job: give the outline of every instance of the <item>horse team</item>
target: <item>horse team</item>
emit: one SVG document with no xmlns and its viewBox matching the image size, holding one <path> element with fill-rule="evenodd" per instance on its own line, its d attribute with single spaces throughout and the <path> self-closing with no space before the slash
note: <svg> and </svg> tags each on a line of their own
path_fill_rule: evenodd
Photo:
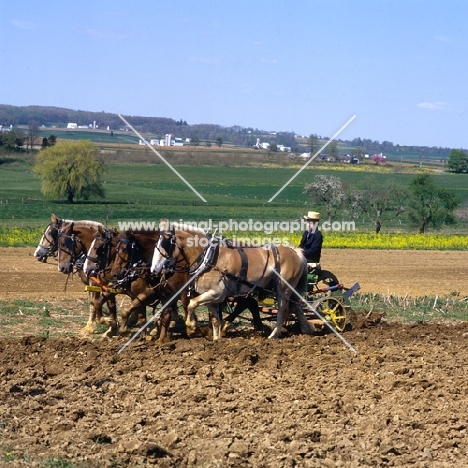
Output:
<svg viewBox="0 0 468 468">
<path fill-rule="evenodd" d="M 184 308 L 187 336 L 193 336 L 199 331 L 195 310 L 204 305 L 209 311 L 214 340 L 220 339 L 227 327 L 222 318 L 222 311 L 227 300 L 233 298 L 237 304 L 233 317 L 249 306 L 256 328 L 262 326 L 258 310 L 250 305 L 254 297 L 275 297 L 278 307 L 277 322 L 268 338 L 278 338 L 290 312 L 294 312 L 303 333 L 312 334 L 314 329 L 303 314 L 301 299 L 306 288 L 307 276 L 307 262 L 299 249 L 271 244 L 260 247 L 243 247 L 224 242 L 198 229 L 185 225 L 162 223 L 158 230 L 120 231 L 106 228 L 99 222 L 64 220 L 53 215 L 33 256 L 45 263 L 50 256 L 57 256 L 59 272 L 66 274 L 78 273 L 84 284 L 99 286 L 98 292 L 90 292 L 90 305 L 89 318 L 83 331 L 89 334 L 96 333 L 97 323 L 108 326 L 105 336 L 130 334 L 130 321 L 136 317 L 140 328 L 147 323 L 146 307 L 161 305 L 158 342 L 163 343 L 171 340 L 169 330 L 171 322 L 178 317 L 177 308 L 179 300 Z M 116 305 L 116 291 L 129 295 L 131 302 L 122 310 L 119 324 Z M 108 309 L 108 316 L 103 313 L 104 303 Z"/>
</svg>

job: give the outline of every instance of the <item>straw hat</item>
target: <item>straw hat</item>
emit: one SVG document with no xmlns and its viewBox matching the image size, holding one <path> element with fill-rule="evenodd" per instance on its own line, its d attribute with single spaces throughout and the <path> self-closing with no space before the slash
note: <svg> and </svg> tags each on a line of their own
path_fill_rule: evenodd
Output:
<svg viewBox="0 0 468 468">
<path fill-rule="evenodd" d="M 307 221 L 319 221 L 320 219 L 320 213 L 312 211 L 309 211 L 308 214 L 303 216 L 302 218 Z"/>
</svg>

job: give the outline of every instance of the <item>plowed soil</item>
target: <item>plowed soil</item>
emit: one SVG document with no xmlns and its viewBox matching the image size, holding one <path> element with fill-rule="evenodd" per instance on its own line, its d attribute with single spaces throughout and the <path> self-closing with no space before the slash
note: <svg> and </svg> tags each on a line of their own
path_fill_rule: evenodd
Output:
<svg viewBox="0 0 468 468">
<path fill-rule="evenodd" d="M 467 466 L 467 410 L 468 388 L 467 353 L 468 323 L 424 323 L 404 324 L 384 321 L 365 322 L 342 335 L 346 343 L 333 334 L 306 336 L 288 332 L 284 338 L 272 341 L 249 330 L 234 331 L 216 343 L 207 337 L 190 339 L 180 337 L 165 346 L 137 339 L 122 350 L 128 338 L 81 337 L 77 332 L 67 338 L 46 338 L 25 327 L 21 338 L 0 337 L 0 466 L 121 467 L 157 466 L 168 467 L 357 467 L 370 466 L 461 467 Z M 417 252 L 326 250 L 321 265 L 334 272 L 346 286 L 358 281 L 363 291 L 418 296 L 423 295 L 468 294 L 468 252 Z M 73 333 L 86 321 L 86 294 L 79 279 L 70 280 L 64 293 L 65 277 L 57 271 L 55 263 L 39 264 L 32 255 L 34 249 L 0 249 L 0 301 L 19 299 L 67 304 L 83 310 L 83 322 L 69 328 Z M 348 342 L 358 353 L 347 347 Z"/>
</svg>

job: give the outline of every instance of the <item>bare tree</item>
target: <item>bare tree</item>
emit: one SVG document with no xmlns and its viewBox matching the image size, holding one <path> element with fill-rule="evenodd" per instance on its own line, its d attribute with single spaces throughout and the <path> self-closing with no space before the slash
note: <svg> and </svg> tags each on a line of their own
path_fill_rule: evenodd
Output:
<svg viewBox="0 0 468 468">
<path fill-rule="evenodd" d="M 37 137 L 38 137 L 39 131 L 39 126 L 38 122 L 34 121 L 30 121 L 29 123 L 28 130 L 27 139 L 30 150 L 32 151 L 33 146 Z"/>
</svg>

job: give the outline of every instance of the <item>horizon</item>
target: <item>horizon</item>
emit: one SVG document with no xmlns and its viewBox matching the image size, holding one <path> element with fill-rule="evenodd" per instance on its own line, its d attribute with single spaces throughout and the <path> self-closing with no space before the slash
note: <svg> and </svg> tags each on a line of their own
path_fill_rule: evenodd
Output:
<svg viewBox="0 0 468 468">
<path fill-rule="evenodd" d="M 131 5 L 121 1 L 81 2 L 79 6 L 51 0 L 37 4 L 20 0 L 1 3 L 0 36 L 4 45 L 0 51 L 0 59 L 7 71 L 0 79 L 0 101 L 15 106 L 42 106 L 136 116 L 158 116 L 187 121 L 190 125 L 213 124 L 225 127 L 239 126 L 302 135 L 332 136 L 354 114 L 357 118 L 337 138 L 349 141 L 359 138 L 397 143 L 401 146 L 468 148 L 467 122 L 466 68 L 462 63 L 468 40 L 465 25 L 468 6 L 463 0 L 436 2 L 392 0 L 373 1 L 316 0 L 291 4 L 275 0 L 268 4 L 240 0 L 235 4 L 162 0 L 156 3 L 146 0 Z M 23 60 L 17 60 L 20 50 L 29 51 Z"/>
<path fill-rule="evenodd" d="M 67 111 L 91 113 L 101 113 L 106 111 L 100 111 L 100 112 L 81 109 L 73 109 L 57 106 L 37 105 L 35 104 L 20 106 L 10 104 L 0 103 L 0 106 L 22 107 L 25 108 L 31 107 L 46 108 L 52 108 L 61 109 Z M 386 140 L 381 141 L 370 138 L 357 136 L 353 138 L 361 138 L 361 140 L 366 140 L 377 141 L 381 145 L 384 141 L 388 141 L 395 147 L 406 147 L 410 146 L 415 147 L 441 148 L 446 149 L 459 149 L 464 151 L 468 151 L 468 149 L 462 148 L 443 147 L 439 145 L 434 146 L 418 145 L 403 145 L 397 142 Z M 135 115 L 126 117 L 132 118 L 131 117 L 147 119 L 157 118 L 158 119 L 172 119 L 171 117 L 159 116 L 152 116 Z M 193 126 L 202 125 L 214 125 L 223 128 L 231 128 L 214 123 L 187 123 L 188 126 L 195 125 Z M 259 133 L 270 134 L 270 130 L 267 130 L 258 128 L 239 126 L 242 128 L 252 128 L 254 132 L 258 131 Z M 108 131 L 105 129 L 96 127 L 96 128 L 86 127 L 88 128 L 78 128 L 78 130 Z M 308 139 L 311 135 L 301 135 L 296 133 L 294 138 L 303 139 Z M 328 141 L 331 137 L 327 135 L 322 135 L 317 138 L 321 141 Z M 337 138 L 334 141 L 346 143 L 352 143 L 352 140 Z M 44 128 L 63 130 L 67 130 L 66 127 L 46 127 Z M 121 129 L 113 129 L 113 131 L 124 131 Z M 118 114 L 108 113 L 107 114 L 116 115 Z M 17 127 L 26 126 L 22 124 Z M 0 123 L 0 127 L 5 124 Z M 156 133 L 154 132 L 144 132 L 147 133 Z M 280 129 L 278 133 L 283 132 Z M 175 123 L 177 121 L 173 119 Z"/>
</svg>

